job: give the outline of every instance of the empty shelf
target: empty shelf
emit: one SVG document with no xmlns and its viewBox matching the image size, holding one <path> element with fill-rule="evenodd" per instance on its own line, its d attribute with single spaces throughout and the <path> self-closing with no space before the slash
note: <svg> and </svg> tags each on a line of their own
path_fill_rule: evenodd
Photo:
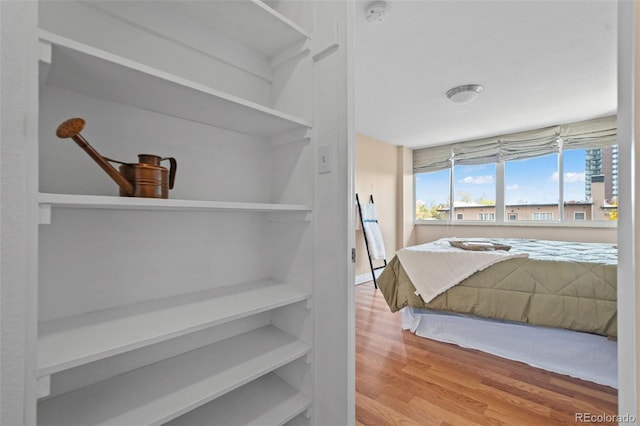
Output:
<svg viewBox="0 0 640 426">
<path fill-rule="evenodd" d="M 269 374 L 215 400 L 168 423 L 167 426 L 193 426 L 210 425 L 261 426 L 268 425 L 275 426 L 282 425 L 307 409 L 311 406 L 311 401 L 273 374 Z"/>
<path fill-rule="evenodd" d="M 306 40 L 310 38 L 304 29 L 276 11 L 260 0 L 244 1 L 219 1 L 212 2 L 179 0 L 181 1 L 165 1 L 155 7 L 164 6 L 175 15 L 186 17 L 192 24 L 197 24 L 217 34 L 221 34 L 236 41 L 269 59 L 295 44 Z M 127 3 L 104 2 L 95 5 L 127 21 L 134 20 L 136 24 L 153 32 L 162 31 L 159 26 L 157 17 L 152 13 L 143 13 L 134 5 Z"/>
<path fill-rule="evenodd" d="M 98 383 L 39 403 L 38 412 L 39 423 L 48 426 L 138 425 L 158 425 L 184 414 L 307 354 L 311 350 L 308 346 L 273 326 L 267 326 L 214 344 Z"/>
<path fill-rule="evenodd" d="M 38 358 L 38 376 L 43 376 L 187 334 L 230 321 L 304 300 L 310 297 L 310 292 L 293 285 L 266 280 L 206 291 L 119 307 L 39 323 Z"/>
</svg>

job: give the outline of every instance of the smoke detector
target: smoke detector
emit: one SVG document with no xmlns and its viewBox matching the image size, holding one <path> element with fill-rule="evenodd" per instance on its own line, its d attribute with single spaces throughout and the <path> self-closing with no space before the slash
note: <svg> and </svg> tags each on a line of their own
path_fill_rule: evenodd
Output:
<svg viewBox="0 0 640 426">
<path fill-rule="evenodd" d="M 368 22 L 375 23 L 381 22 L 385 20 L 388 14 L 389 8 L 385 1 L 374 1 L 367 6 L 365 10 L 365 15 Z"/>
</svg>

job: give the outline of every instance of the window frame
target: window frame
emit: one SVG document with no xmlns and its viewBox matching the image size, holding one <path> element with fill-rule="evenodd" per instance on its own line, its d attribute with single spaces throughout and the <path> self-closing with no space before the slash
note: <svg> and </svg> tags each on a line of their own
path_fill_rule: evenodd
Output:
<svg viewBox="0 0 640 426">
<path fill-rule="evenodd" d="M 554 220 L 553 217 L 553 212 L 532 212 L 531 214 L 531 218 L 530 220 L 538 222 L 550 222 Z M 538 215 L 550 216 L 550 220 L 549 218 L 541 219 L 536 219 L 535 216 Z"/>
<path fill-rule="evenodd" d="M 491 222 L 495 221 L 495 212 L 479 212 L 478 215 L 478 220 L 480 221 L 487 222 Z M 481 217 L 485 216 L 488 218 L 483 218 Z"/>
<path fill-rule="evenodd" d="M 464 226 L 470 225 L 491 226 L 515 226 L 571 227 L 608 228 L 617 228 L 617 220 L 604 221 L 600 220 L 570 220 L 565 218 L 564 205 L 564 190 L 563 179 L 558 179 L 558 192 L 560 201 L 558 207 L 558 219 L 546 220 L 509 220 L 505 210 L 505 201 L 504 197 L 505 185 L 505 162 L 495 162 L 496 170 L 496 194 L 495 217 L 494 221 L 482 220 L 464 220 L 452 219 L 456 216 L 455 209 L 451 204 L 449 219 L 434 221 L 416 219 L 414 214 L 413 225 L 422 225 L 449 226 L 454 224 Z M 456 161 L 452 159 L 449 166 L 449 186 L 450 200 L 454 199 L 454 176 L 453 169 Z M 564 150 L 561 143 L 557 154 L 559 176 L 564 176 Z M 413 203 L 415 211 L 416 193 L 416 173 L 413 172 Z"/>
</svg>

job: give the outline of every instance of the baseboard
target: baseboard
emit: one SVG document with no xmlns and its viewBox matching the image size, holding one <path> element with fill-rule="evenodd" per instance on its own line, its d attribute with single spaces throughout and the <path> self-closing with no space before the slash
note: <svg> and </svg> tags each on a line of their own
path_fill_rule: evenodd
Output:
<svg viewBox="0 0 640 426">
<path fill-rule="evenodd" d="M 363 283 L 367 282 L 372 281 L 372 277 L 371 272 L 366 272 L 368 273 L 357 275 L 355 277 L 355 285 L 363 284 Z M 378 278 L 381 273 L 382 273 L 383 269 L 374 270 L 376 278 Z"/>
</svg>

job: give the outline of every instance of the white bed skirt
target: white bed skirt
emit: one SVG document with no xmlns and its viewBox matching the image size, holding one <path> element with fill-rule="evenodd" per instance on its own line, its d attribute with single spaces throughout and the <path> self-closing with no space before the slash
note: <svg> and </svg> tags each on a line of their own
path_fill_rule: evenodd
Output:
<svg viewBox="0 0 640 426">
<path fill-rule="evenodd" d="M 566 330 L 485 319 L 463 315 L 434 312 L 408 307 L 403 309 L 403 329 L 410 330 L 417 335 L 439 341 L 456 344 L 463 347 L 476 349 L 509 359 L 523 362 L 532 366 L 593 382 L 617 388 L 617 343 L 603 336 Z"/>
</svg>

